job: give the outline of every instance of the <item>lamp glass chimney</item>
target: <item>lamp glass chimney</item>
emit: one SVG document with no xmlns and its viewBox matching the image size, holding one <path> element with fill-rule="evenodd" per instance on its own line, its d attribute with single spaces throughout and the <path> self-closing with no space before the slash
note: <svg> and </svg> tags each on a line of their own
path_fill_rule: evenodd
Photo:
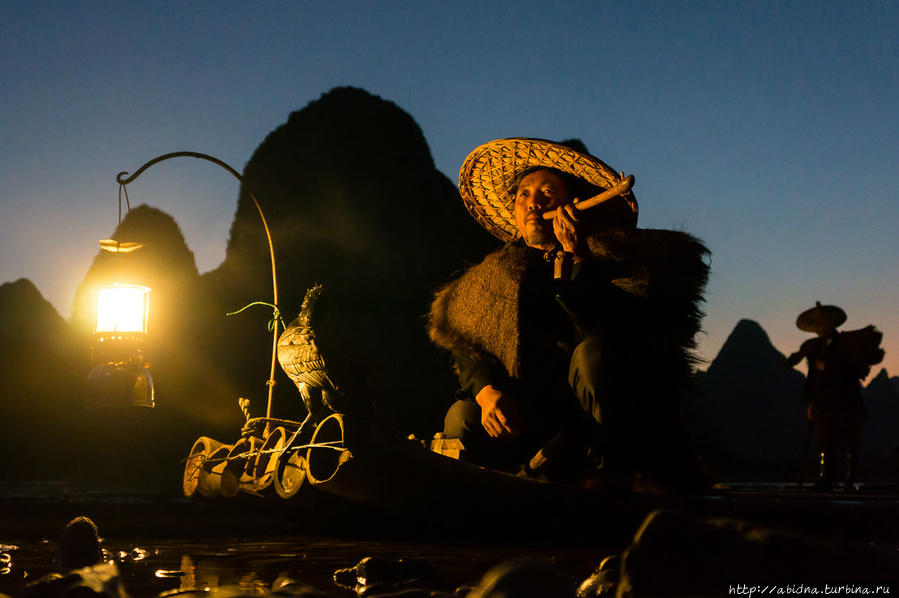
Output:
<svg viewBox="0 0 899 598">
<path fill-rule="evenodd" d="M 95 333 L 146 333 L 147 329 L 150 288 L 138 285 L 116 285 L 99 288 L 96 292 L 97 298 L 97 313 Z"/>
</svg>

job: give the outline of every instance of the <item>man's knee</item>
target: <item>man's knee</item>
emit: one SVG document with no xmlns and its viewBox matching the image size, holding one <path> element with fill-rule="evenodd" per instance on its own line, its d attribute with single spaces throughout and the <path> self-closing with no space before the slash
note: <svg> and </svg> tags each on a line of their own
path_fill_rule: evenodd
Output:
<svg viewBox="0 0 899 598">
<path fill-rule="evenodd" d="M 602 343 L 597 337 L 589 337 L 577 345 L 572 354 L 569 370 L 569 383 L 580 397 L 587 393 L 595 396 L 598 392 L 602 378 L 604 366 Z"/>
<path fill-rule="evenodd" d="M 444 433 L 447 438 L 467 438 L 473 433 L 477 433 L 480 426 L 481 410 L 479 405 L 475 402 L 471 400 L 458 400 L 448 409 L 444 421 Z"/>
</svg>

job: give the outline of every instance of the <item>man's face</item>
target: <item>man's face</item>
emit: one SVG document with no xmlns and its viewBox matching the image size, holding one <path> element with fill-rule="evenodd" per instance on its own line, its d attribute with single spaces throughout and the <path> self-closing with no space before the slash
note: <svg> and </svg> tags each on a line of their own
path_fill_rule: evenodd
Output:
<svg viewBox="0 0 899 598">
<path fill-rule="evenodd" d="M 571 201 L 569 191 L 563 179 L 549 170 L 542 169 L 532 172 L 523 178 L 516 191 L 514 212 L 517 229 L 528 246 L 549 250 L 557 242 L 553 233 L 552 220 L 544 220 L 541 214 Z"/>
</svg>

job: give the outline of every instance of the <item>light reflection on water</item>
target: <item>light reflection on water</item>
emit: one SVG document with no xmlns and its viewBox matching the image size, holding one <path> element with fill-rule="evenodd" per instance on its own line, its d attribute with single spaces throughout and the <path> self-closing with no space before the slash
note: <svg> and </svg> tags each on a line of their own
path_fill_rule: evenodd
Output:
<svg viewBox="0 0 899 598">
<path fill-rule="evenodd" d="M 550 558 L 557 566 L 579 580 L 586 578 L 604 556 L 611 555 L 614 549 L 598 547 L 505 546 L 417 544 L 308 538 L 277 538 L 262 540 L 235 539 L 207 541 L 158 541 L 126 543 L 107 538 L 103 547 L 117 564 L 123 586 L 133 598 L 197 594 L 220 588 L 237 588 L 247 594 L 260 594 L 270 590 L 276 579 L 286 577 L 305 585 L 313 586 L 333 597 L 353 597 L 356 593 L 333 584 L 334 570 L 355 565 L 360 559 L 369 556 L 391 559 L 416 557 L 431 560 L 446 579 L 446 589 L 475 584 L 490 567 L 510 558 Z M 0 593 L 21 597 L 23 588 L 15 583 L 27 572 L 26 581 L 33 581 L 55 570 L 55 541 L 19 542 L 18 550 L 8 552 L 13 573 L 0 576 Z"/>
</svg>

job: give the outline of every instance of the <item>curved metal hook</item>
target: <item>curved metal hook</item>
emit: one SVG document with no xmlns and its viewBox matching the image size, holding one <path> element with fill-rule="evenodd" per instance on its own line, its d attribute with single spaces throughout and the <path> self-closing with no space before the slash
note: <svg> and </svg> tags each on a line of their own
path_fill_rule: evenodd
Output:
<svg viewBox="0 0 899 598">
<path fill-rule="evenodd" d="M 273 299 L 273 305 L 278 306 L 278 293 L 275 254 L 269 228 L 260 204 L 242 175 L 225 162 L 207 154 L 188 151 L 178 151 L 155 157 L 142 165 L 131 175 L 126 177 L 127 171 L 119 172 L 116 176 L 116 182 L 123 186 L 132 182 L 150 167 L 160 162 L 177 157 L 191 157 L 208 161 L 218 165 L 233 175 L 243 186 L 254 203 L 262 222 L 269 247 L 272 271 Z M 272 392 L 277 354 L 278 326 L 276 322 L 273 328 L 273 343 L 270 375 L 268 383 L 268 397 L 267 418 L 271 418 Z"/>
<path fill-rule="evenodd" d="M 246 186 L 246 182 L 243 178 L 236 170 L 226 163 L 210 155 L 196 152 L 186 151 L 179 151 L 162 155 L 152 159 L 141 166 L 134 174 L 126 178 L 122 178 L 129 173 L 124 171 L 117 174 L 116 180 L 119 184 L 126 185 L 132 182 L 146 170 L 155 164 L 175 157 L 192 157 L 209 161 L 214 163 L 220 166 L 237 178 L 240 182 Z M 252 195 L 248 186 L 247 191 Z"/>
</svg>

